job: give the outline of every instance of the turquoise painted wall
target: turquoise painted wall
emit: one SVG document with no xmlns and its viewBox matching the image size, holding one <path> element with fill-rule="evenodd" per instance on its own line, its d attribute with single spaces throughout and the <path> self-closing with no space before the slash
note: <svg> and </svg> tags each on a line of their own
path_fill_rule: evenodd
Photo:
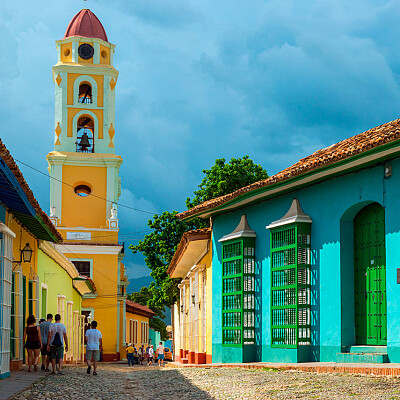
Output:
<svg viewBox="0 0 400 400">
<path fill-rule="evenodd" d="M 160 332 L 158 332 L 154 330 L 151 328 L 149 328 L 149 343 L 153 345 L 155 350 L 158 346 L 160 341 L 161 341 L 161 337 Z"/>
<path fill-rule="evenodd" d="M 256 293 L 256 347 L 253 361 L 291 362 L 312 360 L 317 361 L 336 361 L 336 354 L 341 352 L 342 347 L 354 344 L 353 222 L 353 218 L 360 209 L 371 202 L 377 202 L 385 208 L 386 228 L 387 297 L 388 321 L 388 353 L 391 362 L 400 362 L 400 287 L 396 279 L 397 268 L 400 268 L 400 159 L 391 161 L 393 175 L 388 179 L 384 179 L 383 165 L 381 165 L 339 177 L 266 201 L 215 217 L 213 224 L 213 362 L 244 362 L 243 353 L 250 353 L 245 349 L 222 347 L 221 311 L 222 289 L 221 245 L 218 240 L 235 229 L 242 214 L 246 214 L 250 227 L 257 233 L 256 244 L 256 262 L 258 270 Z M 301 207 L 313 220 L 311 241 L 312 249 L 312 347 L 299 352 L 295 350 L 271 348 L 270 325 L 270 233 L 266 228 L 271 222 L 279 219 L 286 213 L 295 197 L 299 199 Z"/>
</svg>

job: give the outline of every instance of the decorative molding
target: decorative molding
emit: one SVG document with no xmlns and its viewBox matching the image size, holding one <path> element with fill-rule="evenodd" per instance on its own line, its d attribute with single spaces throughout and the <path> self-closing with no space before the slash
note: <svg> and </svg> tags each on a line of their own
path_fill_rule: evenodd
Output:
<svg viewBox="0 0 400 400">
<path fill-rule="evenodd" d="M 79 276 L 79 274 L 76 268 L 68 258 L 62 254 L 62 252 L 49 242 L 45 241 L 39 241 L 39 249 L 43 251 L 46 255 L 54 260 L 58 264 L 68 273 L 71 278 L 75 278 Z"/>
<path fill-rule="evenodd" d="M 106 245 L 102 246 L 103 245 L 84 245 L 63 243 L 62 245 L 55 244 L 54 246 L 63 254 L 68 254 L 75 253 L 73 254 L 92 255 L 100 254 L 107 255 L 117 255 L 121 252 L 123 245 L 109 245 L 111 246 Z"/>
</svg>

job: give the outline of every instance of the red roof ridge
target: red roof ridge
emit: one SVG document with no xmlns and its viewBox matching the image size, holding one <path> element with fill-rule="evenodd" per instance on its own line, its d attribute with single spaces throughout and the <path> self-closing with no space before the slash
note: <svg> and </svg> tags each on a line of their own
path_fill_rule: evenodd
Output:
<svg viewBox="0 0 400 400">
<path fill-rule="evenodd" d="M 144 315 L 150 318 L 151 318 L 156 314 L 147 306 L 145 306 L 138 303 L 136 303 L 128 299 L 126 299 L 126 302 L 127 312 L 131 311 L 128 309 L 131 308 L 134 313 L 138 313 L 140 315 L 146 314 Z"/>
<path fill-rule="evenodd" d="M 383 145 L 389 142 L 393 142 L 400 139 L 400 119 L 396 119 L 368 130 L 316 151 L 310 155 L 303 158 L 291 166 L 263 180 L 256 182 L 225 195 L 204 202 L 186 211 L 177 214 L 178 219 L 185 219 L 223 204 L 238 197 L 242 194 L 280 182 L 284 181 L 289 179 L 326 166 L 378 147 Z"/>
</svg>

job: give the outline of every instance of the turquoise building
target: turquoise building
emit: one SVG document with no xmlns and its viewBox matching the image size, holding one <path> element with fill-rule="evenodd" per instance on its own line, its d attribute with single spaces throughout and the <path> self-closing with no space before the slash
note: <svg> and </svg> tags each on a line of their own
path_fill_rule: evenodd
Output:
<svg viewBox="0 0 400 400">
<path fill-rule="evenodd" d="M 275 175 L 230 194 L 206 202 L 178 215 L 182 220 L 195 217 L 212 218 L 212 290 L 213 362 L 217 363 L 258 361 L 269 362 L 400 362 L 400 120 L 395 120 L 318 151 Z"/>
</svg>

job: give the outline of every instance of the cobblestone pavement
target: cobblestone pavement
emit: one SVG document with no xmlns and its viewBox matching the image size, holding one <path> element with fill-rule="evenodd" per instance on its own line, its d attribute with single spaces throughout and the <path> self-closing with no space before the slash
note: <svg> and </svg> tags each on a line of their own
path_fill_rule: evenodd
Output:
<svg viewBox="0 0 400 400">
<path fill-rule="evenodd" d="M 400 378 L 395 378 L 333 373 L 329 374 L 320 374 L 292 371 L 279 371 L 271 369 L 259 370 L 251 370 L 227 368 L 187 368 L 129 367 L 120 364 L 116 365 L 100 365 L 98 376 L 86 375 L 85 367 L 67 367 L 64 376 L 48 376 L 20 394 L 13 397 L 14 400 L 40 399 L 57 400 L 81 400 L 123 400 L 133 399 L 147 400 L 244 399 L 348 399 L 400 399 Z"/>
</svg>

